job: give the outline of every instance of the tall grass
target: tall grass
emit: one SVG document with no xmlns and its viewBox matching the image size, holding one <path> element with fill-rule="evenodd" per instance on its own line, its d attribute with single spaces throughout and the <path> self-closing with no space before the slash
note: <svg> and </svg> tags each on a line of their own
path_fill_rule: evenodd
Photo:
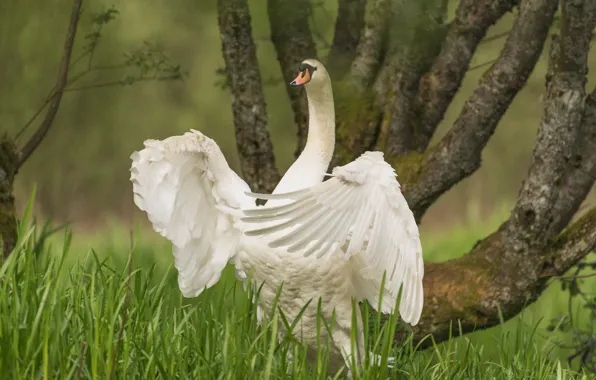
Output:
<svg viewBox="0 0 596 380">
<path fill-rule="evenodd" d="M 271 314 L 268 322 L 259 327 L 250 292 L 245 292 L 228 269 L 221 282 L 194 300 L 183 299 L 176 285 L 174 268 L 159 269 L 151 259 L 154 248 L 141 243 L 69 255 L 71 235 L 65 232 L 62 245 L 55 247 L 43 242 L 44 230 L 29 224 L 26 217 L 21 225 L 19 244 L 13 255 L 0 266 L 0 378 L 5 379 L 101 379 L 328 379 L 326 347 L 321 347 L 317 363 L 307 364 L 304 347 L 289 335 L 279 342 L 277 332 L 281 322 L 290 330 L 294 322 L 279 313 Z M 390 340 L 396 325 L 394 318 L 387 320 L 374 316 L 365 322 L 371 327 L 366 334 L 367 346 L 386 361 L 388 356 L 396 357 L 394 368 L 370 366 L 367 362 L 355 377 L 366 379 L 589 379 L 588 375 L 574 373 L 556 359 L 550 359 L 547 349 L 536 344 L 534 330 L 521 327 L 512 334 L 504 332 L 494 344 L 500 348 L 497 355 L 486 355 L 485 346 L 465 338 L 457 338 L 423 351 L 416 351 L 409 341 L 397 346 Z M 345 370 L 333 376 L 344 379 Z M 287 359 L 289 351 L 293 357 L 292 362 Z M 320 329 L 327 328 L 321 320 Z"/>
</svg>

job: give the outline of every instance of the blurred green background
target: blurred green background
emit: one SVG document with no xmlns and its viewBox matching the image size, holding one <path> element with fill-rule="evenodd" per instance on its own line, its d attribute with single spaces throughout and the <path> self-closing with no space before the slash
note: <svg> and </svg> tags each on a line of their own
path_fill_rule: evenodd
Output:
<svg viewBox="0 0 596 380">
<path fill-rule="evenodd" d="M 97 230 L 111 220 L 144 222 L 145 218 L 133 209 L 128 169 L 130 153 L 141 147 L 143 140 L 183 133 L 190 128 L 197 128 L 217 140 L 234 169 L 238 169 L 229 93 L 214 85 L 220 78 L 215 71 L 222 66 L 215 0 L 94 0 L 86 2 L 75 57 L 80 54 L 85 35 L 90 29 L 90 13 L 114 5 L 121 14 L 105 28 L 102 42 L 94 56 L 98 66 L 121 62 L 123 55 L 146 41 L 154 42 L 190 73 L 185 82 L 144 82 L 129 86 L 108 87 L 69 93 L 65 96 L 53 128 L 41 146 L 19 172 L 15 190 L 20 211 L 34 183 L 38 184 L 37 211 L 61 221 L 70 220 L 76 229 Z M 0 129 L 15 135 L 43 103 L 55 79 L 70 10 L 70 1 L 36 0 L 27 3 L 15 0 L 4 0 L 0 4 Z M 423 231 L 441 230 L 489 217 L 497 209 L 510 206 L 526 173 L 541 112 L 546 58 L 544 53 L 529 82 L 502 120 L 495 135 L 484 152 L 482 168 L 440 199 L 423 220 Z M 265 90 L 271 132 L 279 168 L 283 171 L 292 163 L 295 144 L 295 130 L 290 107 L 269 35 L 266 0 L 250 0 L 250 7 L 262 78 L 267 84 Z M 318 31 L 319 58 L 325 58 L 332 36 L 337 5 L 336 0 L 325 0 L 321 6 L 315 6 L 311 26 Z M 486 65 L 470 70 L 434 141 L 448 129 L 480 77 L 490 66 Z M 505 37 L 482 43 L 472 62 L 473 67 L 497 58 Z M 78 85 L 121 79 L 123 72 L 95 72 Z M 506 32 L 511 26 L 513 15 L 509 15 L 489 31 L 489 36 Z M 596 52 L 590 53 L 590 64 L 596 64 Z M 452 2 L 449 13 L 454 13 L 457 2 Z M 32 134 L 35 124 L 26 131 Z"/>
</svg>

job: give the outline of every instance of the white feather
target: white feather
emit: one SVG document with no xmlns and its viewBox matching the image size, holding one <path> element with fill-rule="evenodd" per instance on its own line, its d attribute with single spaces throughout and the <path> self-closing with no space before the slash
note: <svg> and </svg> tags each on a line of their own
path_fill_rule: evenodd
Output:
<svg viewBox="0 0 596 380">
<path fill-rule="evenodd" d="M 217 282 L 224 267 L 236 252 L 242 232 L 235 226 L 242 208 L 256 205 L 253 200 L 244 194 L 251 189 L 235 172 L 230 169 L 222 153 L 216 143 L 195 129 L 180 136 L 172 136 L 162 141 L 148 140 L 144 143 L 145 148 L 132 154 L 131 180 L 133 184 L 134 202 L 141 210 L 145 211 L 155 230 L 172 242 L 175 265 L 179 272 L 178 280 L 180 289 L 185 297 L 194 297 Z"/>
<path fill-rule="evenodd" d="M 367 299 L 376 309 L 381 288 L 381 280 L 385 274 L 384 294 L 381 312 L 389 312 L 395 310 L 397 294 L 402 286 L 402 293 L 399 311 L 403 320 L 414 325 L 418 323 L 422 311 L 423 299 L 422 283 L 424 271 L 419 233 L 413 214 L 401 192 L 394 169 L 385 162 L 381 152 L 367 152 L 351 163 L 334 169 L 329 180 L 311 187 L 290 193 L 272 195 L 248 193 L 251 197 L 265 199 L 285 199 L 291 201 L 285 205 L 244 210 L 243 222 L 264 224 L 268 227 L 245 232 L 250 236 L 261 236 L 276 234 L 274 239 L 269 243 L 269 247 L 291 247 L 290 251 L 301 249 L 313 243 L 310 249 L 304 252 L 312 261 L 332 253 L 330 246 L 342 247 L 344 260 L 353 259 L 355 289 L 360 299 Z M 310 255 L 320 250 L 317 256 Z"/>
</svg>

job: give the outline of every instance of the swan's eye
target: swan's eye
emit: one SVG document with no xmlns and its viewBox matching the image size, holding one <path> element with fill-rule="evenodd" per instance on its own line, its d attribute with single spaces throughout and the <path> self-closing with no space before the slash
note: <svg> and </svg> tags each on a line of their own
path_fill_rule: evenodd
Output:
<svg viewBox="0 0 596 380">
<path fill-rule="evenodd" d="M 312 79 L 312 75 L 315 70 L 316 72 L 316 67 L 311 66 L 311 65 L 304 63 L 302 63 L 299 68 L 298 71 L 299 71 L 298 75 L 295 80 L 290 83 L 291 85 L 295 86 L 299 86 L 309 82 Z"/>
<path fill-rule="evenodd" d="M 299 67 L 298 71 L 301 72 L 309 71 L 308 72 L 311 76 L 313 72 L 317 70 L 317 67 L 312 66 L 306 63 L 302 63 Z"/>
</svg>

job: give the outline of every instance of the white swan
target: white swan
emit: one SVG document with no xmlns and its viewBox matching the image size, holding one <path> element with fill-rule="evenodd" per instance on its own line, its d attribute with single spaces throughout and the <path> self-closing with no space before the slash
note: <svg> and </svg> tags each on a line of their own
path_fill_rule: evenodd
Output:
<svg viewBox="0 0 596 380">
<path fill-rule="evenodd" d="M 284 176 L 271 195 L 253 194 L 246 183 L 229 167 L 221 151 L 214 141 L 195 130 L 160 141 L 148 140 L 144 142 L 145 148 L 132 154 L 131 178 L 135 204 L 146 212 L 155 230 L 172 242 L 180 289 L 185 297 L 195 297 L 218 281 L 225 265 L 229 262 L 235 266 L 236 276 L 246 284 L 250 273 L 253 286 L 261 287 L 258 309 L 260 322 L 264 312 L 269 313 L 278 289 L 283 284 L 278 304 L 291 322 L 312 298 L 294 332 L 309 348 L 309 355 L 316 356 L 318 300 L 321 296 L 323 317 L 331 322 L 333 310 L 336 314 L 331 339 L 330 370 L 335 371 L 345 363 L 351 354 L 352 299 L 367 300 L 377 309 L 382 279 L 386 272 L 381 311 L 386 313 L 395 310 L 398 290 L 403 285 L 399 311 L 402 319 L 413 325 L 418 324 L 423 304 L 423 263 L 419 232 L 412 213 L 402 195 L 393 168 L 385 162 L 381 152 L 367 152 L 349 164 L 334 169 L 329 180 L 323 182 L 335 146 L 335 117 L 331 83 L 325 67 L 316 59 L 303 61 L 293 85 L 306 87 L 309 109 L 309 130 L 306 148 Z M 358 352 L 355 358 L 360 363 L 364 351 L 362 322 L 358 313 Z M 255 198 L 269 199 L 268 205 L 256 207 Z"/>
</svg>

